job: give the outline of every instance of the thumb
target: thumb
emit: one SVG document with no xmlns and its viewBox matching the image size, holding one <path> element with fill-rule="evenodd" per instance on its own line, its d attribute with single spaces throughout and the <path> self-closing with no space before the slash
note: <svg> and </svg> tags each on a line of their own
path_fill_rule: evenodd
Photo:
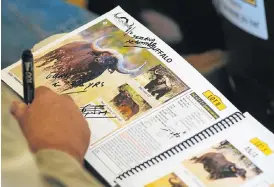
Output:
<svg viewBox="0 0 274 187">
<path fill-rule="evenodd" d="M 12 115 L 16 118 L 17 121 L 21 121 L 20 120 L 27 109 L 27 105 L 21 101 L 13 101 L 11 105 L 10 111 Z"/>
</svg>

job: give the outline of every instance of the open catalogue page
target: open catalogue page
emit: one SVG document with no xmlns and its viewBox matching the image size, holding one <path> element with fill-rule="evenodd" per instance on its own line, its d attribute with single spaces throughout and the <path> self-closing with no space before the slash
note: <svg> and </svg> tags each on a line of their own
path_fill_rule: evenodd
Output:
<svg viewBox="0 0 274 187">
<path fill-rule="evenodd" d="M 117 181 L 121 186 L 140 187 L 274 187 L 274 175 L 273 171 L 274 163 L 274 156 L 273 152 L 274 144 L 274 135 L 267 129 L 257 121 L 249 114 L 244 113 L 245 118 L 222 132 L 218 132 L 218 124 L 212 129 L 215 135 L 202 139 L 192 137 L 192 140 L 186 148 L 183 143 L 179 144 L 169 151 L 172 153 L 168 156 L 167 153 L 160 155 L 128 172 L 121 176 Z M 201 133 L 196 135 L 202 137 Z"/>
<path fill-rule="evenodd" d="M 116 184 L 115 180 L 125 172 L 169 149 L 181 142 L 216 123 L 227 118 L 240 119 L 242 115 L 238 109 L 229 101 L 196 70 L 179 55 L 155 35 L 128 14 L 119 6 L 109 12 L 34 52 L 35 77 L 35 86 L 47 86 L 59 94 L 67 94 L 71 96 L 88 122 L 92 133 L 89 148 L 85 156 L 87 162 L 112 186 Z M 21 60 L 2 70 L 2 80 L 23 98 Z"/>
</svg>

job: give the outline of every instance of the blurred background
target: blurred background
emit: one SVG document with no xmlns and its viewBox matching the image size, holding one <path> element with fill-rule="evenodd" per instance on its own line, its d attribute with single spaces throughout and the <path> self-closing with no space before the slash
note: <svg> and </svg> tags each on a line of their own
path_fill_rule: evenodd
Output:
<svg viewBox="0 0 274 187">
<path fill-rule="evenodd" d="M 181 55 L 201 73 L 234 104 L 242 111 L 248 111 L 261 122 L 273 130 L 274 124 L 274 46 L 273 37 L 274 1 L 268 0 L 263 1 L 265 5 L 269 36 L 269 40 L 262 40 L 240 29 L 220 15 L 211 0 L 201 0 L 197 1 L 181 0 L 158 1 L 146 0 L 107 0 L 101 1 L 83 0 L 2 0 L 2 68 L 6 67 L 19 59 L 22 50 L 26 48 L 30 48 L 35 44 L 44 39 L 52 35 L 65 32 L 69 32 L 103 14 L 119 5 L 132 16 L 148 28 L 168 44 Z"/>
</svg>

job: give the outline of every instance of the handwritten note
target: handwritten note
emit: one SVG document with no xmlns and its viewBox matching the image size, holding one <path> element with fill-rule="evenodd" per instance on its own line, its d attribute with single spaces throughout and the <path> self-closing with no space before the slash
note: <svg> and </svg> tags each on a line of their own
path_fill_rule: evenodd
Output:
<svg viewBox="0 0 274 187">
<path fill-rule="evenodd" d="M 96 87 L 96 88 L 100 87 L 104 87 L 104 82 L 98 81 L 96 82 L 91 82 L 87 85 L 89 86 L 87 86 L 83 89 L 86 90 L 91 87 L 92 88 Z"/>
<path fill-rule="evenodd" d="M 53 72 L 49 73 L 46 77 L 46 79 L 55 79 L 53 80 L 58 79 L 66 79 L 70 77 L 71 75 L 72 77 L 72 74 L 66 73 L 56 73 Z"/>
<path fill-rule="evenodd" d="M 155 38 L 146 37 L 142 36 L 133 35 L 133 38 L 126 41 L 124 47 L 131 47 L 144 48 L 153 50 L 155 52 L 163 59 L 168 63 L 170 63 L 172 62 L 172 58 L 168 56 L 165 52 L 158 47 L 157 48 L 157 43 L 155 39 Z"/>
<path fill-rule="evenodd" d="M 81 111 L 85 118 L 117 118 L 113 116 L 107 116 L 107 115 L 109 112 L 105 109 L 105 105 L 93 105 L 89 104 L 85 106 L 80 108 Z"/>
<path fill-rule="evenodd" d="M 168 125 L 164 124 L 165 127 L 160 129 L 163 131 L 165 131 L 171 136 L 169 137 L 170 139 L 176 137 L 174 138 L 179 138 L 182 136 L 180 135 L 186 134 L 186 131 L 181 132 L 177 132 L 172 129 L 166 126 Z"/>
<path fill-rule="evenodd" d="M 56 82 L 51 85 L 55 87 L 60 87 L 61 86 L 59 82 Z"/>
<path fill-rule="evenodd" d="M 73 92 L 66 92 L 61 95 L 64 95 L 76 94 L 86 92 L 88 91 L 86 91 L 77 91 Z"/>
<path fill-rule="evenodd" d="M 54 73 L 52 72 L 50 73 L 46 76 L 46 79 L 49 79 L 54 81 L 56 82 L 52 83 L 52 86 L 56 87 L 60 87 L 61 86 L 61 82 L 60 84 L 59 80 L 66 79 L 67 79 L 73 75 L 68 73 L 67 74 L 63 73 Z M 104 87 L 104 82 L 102 81 L 99 81 L 95 82 L 89 82 L 87 86 L 83 85 L 80 85 L 80 87 L 85 87 L 83 91 L 85 91 L 89 88 L 95 88 Z"/>
</svg>

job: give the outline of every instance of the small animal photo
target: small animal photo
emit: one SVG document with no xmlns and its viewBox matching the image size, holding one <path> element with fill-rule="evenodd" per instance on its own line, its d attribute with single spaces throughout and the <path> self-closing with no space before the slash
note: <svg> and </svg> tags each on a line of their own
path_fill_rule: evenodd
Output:
<svg viewBox="0 0 274 187">
<path fill-rule="evenodd" d="M 183 82 L 174 74 L 162 65 L 161 64 L 152 68 L 145 73 L 141 74 L 134 79 L 145 88 L 144 89 L 148 92 L 159 101 L 163 103 L 177 95 L 189 89 L 189 87 Z"/>
<path fill-rule="evenodd" d="M 246 182 L 261 174 L 262 170 L 255 165 L 252 161 L 245 156 L 227 140 L 224 140 L 216 145 L 189 159 L 183 161 L 183 165 L 202 182 L 205 186 L 210 187 L 238 187 L 242 185 Z"/>
<path fill-rule="evenodd" d="M 145 185 L 145 187 L 188 187 L 188 185 L 186 185 L 175 173 L 171 173 L 167 175 L 149 184 Z"/>
<path fill-rule="evenodd" d="M 134 89 L 127 84 L 120 85 L 117 90 L 119 92 L 118 93 L 114 98 L 110 100 L 110 104 L 114 106 L 115 108 L 120 114 L 124 119 L 126 122 L 135 116 L 140 114 L 152 108 Z"/>
</svg>

